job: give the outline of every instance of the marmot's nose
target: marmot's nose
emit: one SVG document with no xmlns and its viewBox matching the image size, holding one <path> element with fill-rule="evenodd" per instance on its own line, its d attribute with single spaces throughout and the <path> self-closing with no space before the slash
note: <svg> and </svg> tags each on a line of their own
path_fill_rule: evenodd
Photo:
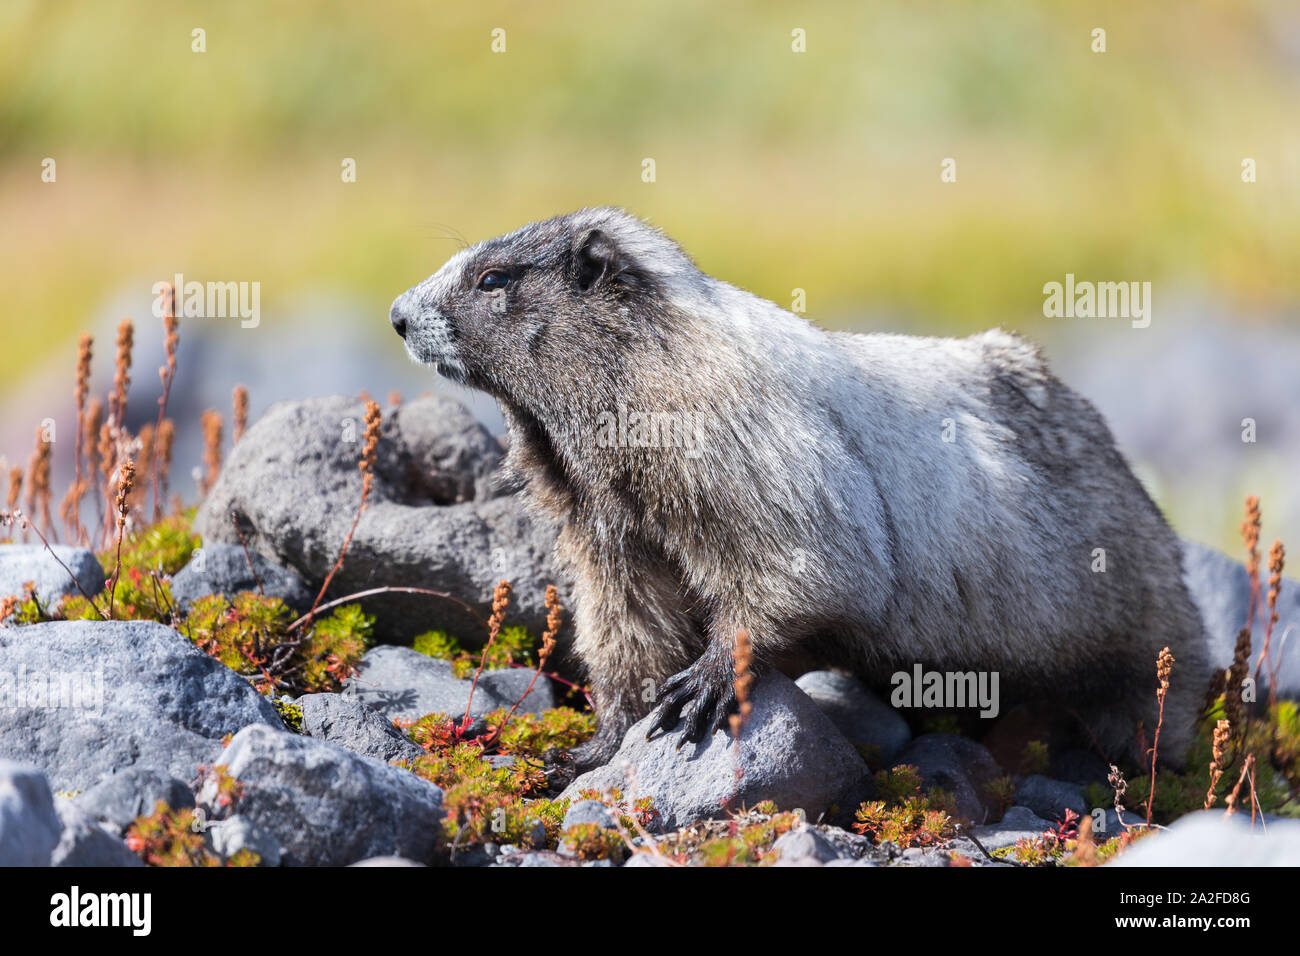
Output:
<svg viewBox="0 0 1300 956">
<path fill-rule="evenodd" d="M 404 339 L 407 332 L 407 317 L 403 308 L 402 297 L 399 297 L 393 304 L 390 310 L 390 321 L 396 333 Z"/>
</svg>

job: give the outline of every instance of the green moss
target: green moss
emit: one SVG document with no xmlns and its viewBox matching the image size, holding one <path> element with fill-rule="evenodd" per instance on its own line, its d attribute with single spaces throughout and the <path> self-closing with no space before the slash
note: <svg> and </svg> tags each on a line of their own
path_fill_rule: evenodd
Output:
<svg viewBox="0 0 1300 956">
<path fill-rule="evenodd" d="M 286 726 L 295 733 L 302 733 L 303 710 L 300 704 L 292 702 L 287 698 L 273 695 L 269 695 L 270 701 Z"/>
</svg>

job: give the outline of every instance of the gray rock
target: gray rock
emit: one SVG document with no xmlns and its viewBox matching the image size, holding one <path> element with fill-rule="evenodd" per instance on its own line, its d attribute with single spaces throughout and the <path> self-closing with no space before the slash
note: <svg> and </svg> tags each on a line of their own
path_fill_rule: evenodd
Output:
<svg viewBox="0 0 1300 956">
<path fill-rule="evenodd" d="M 47 866 L 59 842 L 62 826 L 48 782 L 39 769 L 0 759 L 0 866 Z"/>
<path fill-rule="evenodd" d="M 819 866 L 839 858 L 840 854 L 834 844 L 815 828 L 805 826 L 788 832 L 780 836 L 775 842 L 772 849 L 777 858 L 774 866 Z"/>
<path fill-rule="evenodd" d="M 577 867 L 583 865 L 576 859 L 564 856 L 558 853 L 547 851 L 539 851 L 513 855 L 502 859 L 501 864 L 520 867 Z"/>
<path fill-rule="evenodd" d="M 407 585 L 447 592 L 473 605 L 487 618 L 494 588 L 501 579 L 509 578 L 514 588 L 507 624 L 520 623 L 539 635 L 545 624 L 544 592 L 547 585 L 561 586 L 551 558 L 556 530 L 527 515 L 518 496 L 497 496 L 489 477 L 502 459 L 501 444 L 454 399 L 432 396 L 386 410 L 372 493 L 344 563 L 326 598 L 387 585 Z M 196 517 L 195 530 L 208 542 L 239 543 L 229 515 L 238 512 L 248 546 L 297 571 L 307 582 L 322 582 L 335 562 L 360 500 L 362 478 L 357 466 L 364 436 L 364 407 L 351 398 L 339 397 L 276 405 L 242 436 Z M 376 636 L 383 641 L 407 643 L 416 634 L 433 629 L 445 630 L 468 643 L 485 636 L 481 625 L 450 601 L 420 595 L 396 594 L 365 599 L 364 609 L 376 615 Z"/>
<path fill-rule="evenodd" d="M 854 677 L 830 671 L 813 671 L 800 676 L 796 683 L 831 719 L 850 742 L 876 748 L 881 762 L 887 766 L 911 739 L 911 732 L 904 718 L 892 707 L 875 696 Z"/>
<path fill-rule="evenodd" d="M 509 707 L 522 699 L 516 713 L 536 714 L 555 706 L 553 685 L 549 678 L 539 675 L 533 683 L 534 670 L 520 667 L 511 667 L 492 670 L 483 670 L 476 693 L 485 689 L 503 702 L 503 706 Z M 530 681 L 533 685 L 530 692 L 529 687 Z"/>
<path fill-rule="evenodd" d="M 864 856 L 859 858 L 838 858 L 827 862 L 823 865 L 831 867 L 879 867 L 882 862 L 872 857 L 868 857 Z"/>
<path fill-rule="evenodd" d="M 416 719 L 432 713 L 442 713 L 452 717 L 462 717 L 469 699 L 472 679 L 455 677 L 450 661 L 428 657 L 410 648 L 384 645 L 372 649 L 366 653 L 356 674 L 345 682 L 345 691 L 387 718 Z M 474 719 L 498 708 L 512 706 L 531 677 L 531 672 L 519 669 L 484 672 L 474 693 L 470 716 Z M 532 692 L 520 706 L 518 713 L 535 713 L 554 706 L 553 695 L 547 679 L 540 677 Z M 522 686 L 515 689 L 522 677 Z"/>
<path fill-rule="evenodd" d="M 1014 798 L 1020 806 L 1029 808 L 1038 816 L 1051 821 L 1063 821 L 1067 809 L 1082 814 L 1088 810 L 1082 788 L 1077 785 L 1037 775 L 1031 775 L 1016 781 Z"/>
<path fill-rule="evenodd" d="M 1184 539 L 1184 580 L 1202 615 L 1210 641 L 1212 663 L 1222 669 L 1231 664 L 1239 631 L 1245 627 L 1250 601 L 1249 577 L 1244 566 L 1211 548 Z M 1293 641 L 1300 635 L 1300 581 L 1284 577 L 1278 605 L 1279 622 L 1274 626 L 1273 658 L 1278 667 L 1278 696 L 1289 699 L 1300 697 L 1300 655 L 1292 652 L 1278 653 L 1282 636 L 1291 628 Z M 1252 639 L 1252 666 L 1263 646 L 1263 613 L 1257 608 Z M 1266 666 L 1261 672 L 1258 700 L 1267 701 L 1268 670 Z M 1261 583 L 1267 591 L 1267 544 L 1262 546 Z"/>
<path fill-rule="evenodd" d="M 1174 867 L 1197 866 L 1230 867 L 1294 867 L 1300 859 L 1300 820 L 1273 821 L 1265 826 L 1257 822 L 1252 831 L 1249 814 L 1240 812 L 1225 818 L 1223 809 L 1191 813 L 1174 822 L 1168 829 L 1145 837 L 1118 855 L 1110 865 L 1120 867 Z"/>
<path fill-rule="evenodd" d="M 671 867 L 672 863 L 661 855 L 647 851 L 645 852 L 637 852 L 631 855 L 624 864 L 624 867 L 653 867 L 657 868 L 664 867 Z"/>
<path fill-rule="evenodd" d="M 243 794 L 235 804 L 236 813 L 270 834 L 279 842 L 284 866 L 340 866 L 377 856 L 396 855 L 427 863 L 435 856 L 441 838 L 442 790 L 404 770 L 319 740 L 255 725 L 236 733 L 219 762 L 243 784 Z M 201 788 L 198 803 L 210 812 L 215 794 L 211 782 Z"/>
<path fill-rule="evenodd" d="M 246 817 L 237 813 L 228 819 L 214 821 L 208 825 L 204 835 L 210 848 L 224 863 L 242 850 L 249 850 L 258 855 L 261 866 L 278 867 L 281 862 L 281 852 L 279 843 L 272 835 Z"/>
<path fill-rule="evenodd" d="M 384 856 L 382 857 L 373 857 L 350 864 L 349 867 L 378 868 L 426 867 L 426 865 L 403 857 L 393 856 Z"/>
<path fill-rule="evenodd" d="M 53 555 L 41 544 L 0 544 L 0 596 L 23 595 L 28 582 L 34 583 L 38 601 L 49 610 L 53 610 L 64 597 L 80 595 L 77 584 L 91 597 L 96 597 L 106 584 L 103 569 L 93 552 L 87 549 L 52 544 Z M 68 571 L 61 567 L 59 561 L 67 565 Z M 68 570 L 77 577 L 75 583 Z"/>
<path fill-rule="evenodd" d="M 989 851 L 1013 845 L 1021 839 L 1035 839 L 1052 828 L 1052 824 L 1035 814 L 1030 808 L 1023 806 L 1014 806 L 1007 810 L 1002 820 L 996 823 L 975 827 L 973 833 L 983 846 Z"/>
<path fill-rule="evenodd" d="M 853 859 L 869 856 L 877 860 L 887 859 L 887 855 L 878 849 L 868 836 L 833 826 L 824 826 L 818 830 L 834 847 L 838 856 Z"/>
<path fill-rule="evenodd" d="M 56 809 L 63 827 L 59 842 L 52 855 L 51 865 L 66 867 L 140 867 L 144 865 L 141 859 L 127 847 L 119 835 L 83 811 L 72 801 L 61 799 L 56 802 Z"/>
<path fill-rule="evenodd" d="M 160 623 L 144 621 L 54 622 L 0 632 L 0 701 L 22 699 L 17 706 L 0 706 L 0 756 L 43 767 L 56 790 L 85 790 L 111 770 L 137 766 L 161 770 L 185 780 L 194 779 L 199 764 L 213 762 L 221 752 L 221 737 L 252 723 L 283 726 L 274 709 L 247 681 L 199 650 L 185 637 Z"/>
<path fill-rule="evenodd" d="M 575 799 L 581 789 L 607 790 L 618 786 L 630 798 L 650 795 L 665 827 L 673 829 L 695 821 L 724 816 L 723 806 L 748 805 L 771 799 L 782 810 L 802 809 L 814 821 L 844 794 L 858 785 L 868 772 L 860 756 L 816 705 L 788 679 L 778 673 L 766 674 L 755 687 L 752 711 L 737 752 L 728 734 L 720 730 L 705 742 L 677 750 L 679 732 L 657 733 L 650 742 L 644 739 L 653 714 L 631 727 L 612 763 L 579 776 L 561 796 Z M 630 770 L 634 786 L 625 779 Z M 743 772 L 737 781 L 737 763 Z"/>
<path fill-rule="evenodd" d="M 303 713 L 302 734 L 333 743 L 353 752 L 387 762 L 417 758 L 426 752 L 401 733 L 391 721 L 354 697 L 347 695 L 322 693 L 304 695 L 296 700 Z"/>
<path fill-rule="evenodd" d="M 296 572 L 282 567 L 250 548 L 246 556 L 242 545 L 214 542 L 197 550 L 189 563 L 172 577 L 171 590 L 175 603 L 180 610 L 186 611 L 192 602 L 205 595 L 219 594 L 231 597 L 241 592 L 261 593 L 268 597 L 279 597 L 295 614 L 302 614 L 310 609 L 314 595 Z"/>
<path fill-rule="evenodd" d="M 594 823 L 605 829 L 614 829 L 617 825 L 615 818 L 604 804 L 596 800 L 580 800 L 573 803 L 567 811 L 562 824 L 561 831 L 566 830 L 571 826 Z"/>
<path fill-rule="evenodd" d="M 998 765 L 985 747 L 967 738 L 954 735 L 933 733 L 917 737 L 893 760 L 894 766 L 907 764 L 916 766 L 923 780 L 923 789 L 938 788 L 951 794 L 959 817 L 978 823 L 985 822 L 992 810 L 992 800 L 986 792 L 986 785 L 1001 775 Z"/>
<path fill-rule="evenodd" d="M 90 817 L 106 824 L 118 834 L 123 834 L 137 817 L 154 813 L 159 802 L 165 803 L 172 809 L 189 809 L 194 807 L 194 798 L 189 786 L 178 779 L 167 774 L 144 767 L 129 767 L 106 774 L 95 785 L 76 796 L 73 801 L 78 808 Z"/>
</svg>

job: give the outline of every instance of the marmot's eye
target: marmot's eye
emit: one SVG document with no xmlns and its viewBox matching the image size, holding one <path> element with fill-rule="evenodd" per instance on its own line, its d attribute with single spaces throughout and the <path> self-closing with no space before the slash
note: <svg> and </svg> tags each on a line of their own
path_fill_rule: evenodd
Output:
<svg viewBox="0 0 1300 956">
<path fill-rule="evenodd" d="M 490 270 L 482 275 L 478 282 L 478 289 L 485 291 L 494 291 L 505 288 L 509 282 L 509 277 L 506 273 L 496 270 Z"/>
</svg>

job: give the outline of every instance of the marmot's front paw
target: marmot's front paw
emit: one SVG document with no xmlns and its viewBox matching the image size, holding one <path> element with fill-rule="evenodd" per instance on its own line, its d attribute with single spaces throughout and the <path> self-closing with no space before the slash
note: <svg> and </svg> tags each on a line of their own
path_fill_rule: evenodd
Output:
<svg viewBox="0 0 1300 956">
<path fill-rule="evenodd" d="M 664 684 L 657 697 L 653 718 L 646 736 L 647 741 L 659 730 L 670 731 L 683 716 L 685 724 L 678 743 L 678 750 L 687 743 L 699 743 L 719 728 L 727 728 L 729 716 L 738 711 L 731 662 L 710 662 L 707 654 L 689 668 L 675 675 Z"/>
</svg>

